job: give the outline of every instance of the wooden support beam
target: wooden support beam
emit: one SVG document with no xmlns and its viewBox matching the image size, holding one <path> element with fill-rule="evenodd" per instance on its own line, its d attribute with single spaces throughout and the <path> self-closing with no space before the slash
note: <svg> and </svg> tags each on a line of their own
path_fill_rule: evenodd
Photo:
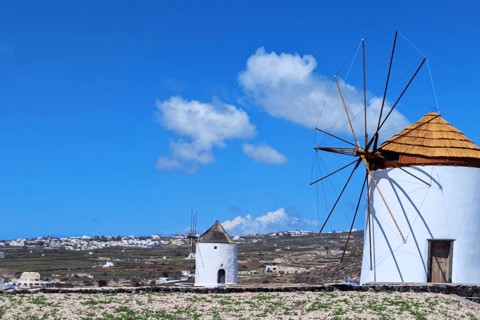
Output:
<svg viewBox="0 0 480 320">
<path fill-rule="evenodd" d="M 336 136 L 325 131 L 318 128 L 315 129 L 317 130 L 328 135 L 333 137 L 344 142 L 349 144 L 353 146 L 354 146 L 356 145 L 348 141 Z"/>
<path fill-rule="evenodd" d="M 354 160 L 354 161 L 349 164 L 348 164 L 345 166 L 329 174 L 328 175 L 321 178 L 311 183 L 310 182 L 310 186 L 318 182 L 323 180 L 324 179 L 325 179 L 330 176 L 346 168 L 356 162 L 358 162 L 358 160 Z"/>
<path fill-rule="evenodd" d="M 367 109 L 366 90 L 366 76 L 365 57 L 365 50 L 364 39 L 362 39 L 362 43 L 363 61 L 363 74 L 364 94 L 364 116 L 365 136 L 365 148 L 367 148 L 368 142 L 367 122 Z"/>
<path fill-rule="evenodd" d="M 378 138 L 378 133 L 380 129 L 380 125 L 382 118 L 383 111 L 386 98 L 387 91 L 392 67 L 395 49 L 398 32 L 396 29 L 395 34 L 395 36 L 393 46 L 390 62 L 387 78 L 386 83 L 383 99 L 379 117 L 377 128 L 376 133 L 377 131 L 377 134 L 373 136 L 375 137 L 374 148 L 375 149 L 377 148 Z"/>
<path fill-rule="evenodd" d="M 344 108 L 349 124 L 350 127 L 356 144 L 357 148 L 360 148 L 360 145 L 356 137 L 351 120 L 345 103 L 341 89 L 336 76 L 334 76 L 335 81 L 340 94 L 340 95 Z"/>
<path fill-rule="evenodd" d="M 368 212 L 367 216 L 368 220 L 369 238 L 369 245 L 370 265 L 370 270 L 374 269 L 373 268 L 372 257 L 372 239 L 371 224 L 370 201 L 369 186 L 368 177 L 367 180 L 367 212 Z M 368 175 L 368 170 L 367 172 L 367 177 Z"/>
<path fill-rule="evenodd" d="M 397 228 L 399 232 L 404 243 L 406 243 L 406 240 L 403 235 L 386 201 L 373 175 L 370 170 L 368 162 L 366 160 L 365 156 L 362 155 L 361 158 L 365 165 L 368 172 L 380 195 L 383 201 Z"/>
<path fill-rule="evenodd" d="M 359 198 L 356 208 L 355 212 L 349 232 L 343 252 L 340 263 L 343 263 L 343 261 L 348 244 L 351 234 L 353 227 L 358 211 L 359 207 L 363 194 L 363 193 L 367 179 L 368 179 L 368 174 L 367 174 L 364 181 Z"/>
<path fill-rule="evenodd" d="M 322 232 L 326 224 L 334 210 L 340 199 L 349 182 L 358 166 L 360 164 L 361 160 L 357 160 L 357 163 L 351 173 L 348 179 L 335 203 L 328 216 L 319 232 L 320 233 Z"/>
</svg>

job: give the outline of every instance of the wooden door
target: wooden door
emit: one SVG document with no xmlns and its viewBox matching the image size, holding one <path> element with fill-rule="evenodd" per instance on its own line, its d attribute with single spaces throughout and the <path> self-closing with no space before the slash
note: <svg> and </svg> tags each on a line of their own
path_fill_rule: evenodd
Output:
<svg viewBox="0 0 480 320">
<path fill-rule="evenodd" d="M 430 253 L 431 273 L 431 282 L 444 283 L 451 283 L 451 249 L 450 251 L 451 242 L 444 242 L 436 241 L 431 243 Z"/>
</svg>

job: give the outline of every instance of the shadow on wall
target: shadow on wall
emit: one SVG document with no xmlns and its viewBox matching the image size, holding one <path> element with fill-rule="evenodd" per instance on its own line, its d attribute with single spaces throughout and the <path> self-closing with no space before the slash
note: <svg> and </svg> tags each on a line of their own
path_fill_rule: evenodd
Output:
<svg viewBox="0 0 480 320">
<path fill-rule="evenodd" d="M 378 171 L 377 170 L 375 175 L 378 185 L 383 180 L 387 181 L 391 187 L 399 204 L 414 240 L 419 256 L 422 262 L 424 271 L 426 276 L 428 275 L 427 267 L 419 245 L 406 211 L 405 206 L 401 199 L 402 195 L 412 207 L 422 222 L 431 238 L 435 239 L 429 227 L 419 209 L 412 199 L 407 193 L 405 189 L 400 186 L 400 184 L 389 176 L 390 172 L 396 168 Z M 375 221 L 381 232 L 385 240 L 391 255 L 395 263 L 396 268 L 402 282 L 404 281 L 398 263 L 395 252 L 392 248 L 389 240 L 376 214 L 375 208 L 373 207 L 376 184 L 370 183 L 369 193 L 370 199 L 370 211 L 372 219 Z M 417 171 L 421 175 L 415 174 L 417 176 L 427 177 L 427 182 L 443 191 L 441 184 L 429 173 L 422 168 L 416 167 L 410 167 L 408 168 Z M 376 281 L 376 268 L 377 262 L 375 256 L 375 246 L 373 246 L 374 281 Z M 374 239 L 375 229 L 373 222 L 372 225 L 372 239 Z M 424 184 L 421 180 L 417 182 Z M 366 227 L 368 227 L 368 220 L 366 223 Z M 379 202 L 383 203 L 383 198 Z M 404 175 L 408 175 L 406 171 Z M 429 188 L 425 196 L 426 198 Z M 374 240 L 371 242 L 375 243 Z"/>
</svg>

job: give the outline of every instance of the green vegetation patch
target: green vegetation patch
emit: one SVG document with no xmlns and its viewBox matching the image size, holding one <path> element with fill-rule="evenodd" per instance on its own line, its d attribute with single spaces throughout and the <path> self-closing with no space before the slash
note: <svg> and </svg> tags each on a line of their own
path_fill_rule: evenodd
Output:
<svg viewBox="0 0 480 320">
<path fill-rule="evenodd" d="M 218 295 L 210 295 L 186 293 L 164 294 L 145 293 L 141 294 L 110 294 L 106 295 L 52 294 L 19 295 L 15 296 L 0 296 L 0 311 L 1 319 L 23 320 L 28 319 L 54 319 L 71 318 L 89 320 L 110 319 L 115 320 L 166 319 L 263 319 L 326 319 L 349 320 L 369 318 L 385 320 L 396 319 L 413 319 L 417 320 L 434 319 L 455 319 L 478 320 L 480 316 L 480 309 L 442 295 L 428 294 L 394 293 L 389 294 L 346 292 L 316 292 L 288 293 L 245 293 Z"/>
</svg>

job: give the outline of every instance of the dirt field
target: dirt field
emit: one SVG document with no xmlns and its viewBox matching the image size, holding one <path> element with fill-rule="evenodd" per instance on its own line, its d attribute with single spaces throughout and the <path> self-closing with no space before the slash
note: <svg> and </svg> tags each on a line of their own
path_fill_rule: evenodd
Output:
<svg viewBox="0 0 480 320">
<path fill-rule="evenodd" d="M 153 248 L 112 247 L 100 249 L 77 251 L 37 246 L 14 247 L 6 246 L 1 249 L 7 257 L 0 262 L 0 276 L 8 282 L 19 278 L 23 272 L 38 272 L 43 280 L 47 281 L 57 279 L 64 285 L 78 287 L 96 287 L 100 280 L 107 282 L 109 286 L 148 285 L 162 277 L 168 277 L 172 280 L 180 278 L 182 270 L 194 273 L 195 260 L 185 260 L 190 250 L 190 245 L 177 246 L 169 244 Z M 363 248 L 363 231 L 357 231 L 352 234 L 343 264 L 339 263 L 345 243 L 346 233 L 313 234 L 295 237 L 262 235 L 244 237 L 238 244 L 238 284 L 297 283 L 319 284 L 337 282 L 343 282 L 344 278 L 359 281 Z M 278 267 L 278 272 L 266 274 L 264 266 L 274 264 Z M 100 267 L 107 261 L 112 262 L 115 266 L 107 268 Z M 84 276 L 93 276 L 93 280 Z"/>
<path fill-rule="evenodd" d="M 5 319 L 113 319 L 117 320 L 154 319 L 234 319 L 245 320 L 254 318 L 269 319 L 398 319 L 480 319 L 480 309 L 446 295 L 427 293 L 403 293 L 343 292 L 338 291 L 321 293 L 311 292 L 277 293 L 242 293 L 218 295 L 183 293 L 161 294 L 113 294 L 103 295 L 61 294 L 5 295 L 0 296 L 0 318 Z"/>
</svg>

